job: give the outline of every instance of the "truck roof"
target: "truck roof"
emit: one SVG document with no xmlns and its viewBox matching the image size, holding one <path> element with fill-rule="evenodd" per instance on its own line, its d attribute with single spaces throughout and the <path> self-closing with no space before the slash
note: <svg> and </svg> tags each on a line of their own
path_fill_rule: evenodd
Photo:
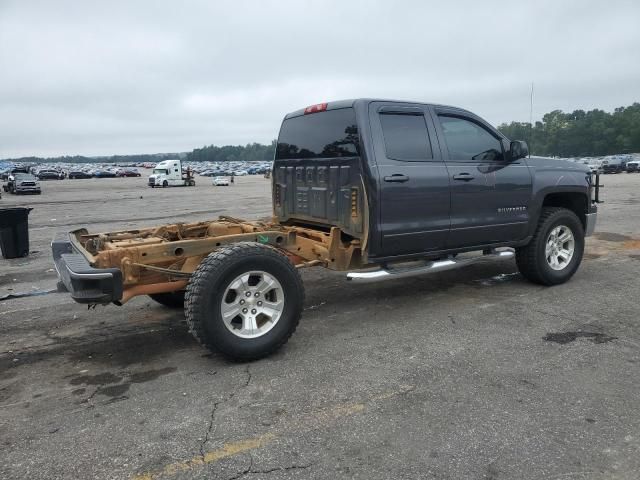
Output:
<svg viewBox="0 0 640 480">
<path fill-rule="evenodd" d="M 422 105 L 439 107 L 456 109 L 468 113 L 473 113 L 465 109 L 458 107 L 447 105 L 433 103 L 418 101 L 402 100 L 379 98 L 359 98 L 355 99 L 348 99 L 325 102 L 327 105 L 326 110 L 330 110 L 353 107 L 358 103 L 384 102 L 397 103 L 404 103 L 416 105 Z M 284 118 L 286 119 L 304 115 L 306 107 L 286 114 Z"/>
</svg>

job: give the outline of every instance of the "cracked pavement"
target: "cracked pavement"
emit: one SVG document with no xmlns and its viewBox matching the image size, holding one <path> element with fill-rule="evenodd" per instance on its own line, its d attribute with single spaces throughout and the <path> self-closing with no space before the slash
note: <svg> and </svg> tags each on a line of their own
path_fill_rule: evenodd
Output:
<svg viewBox="0 0 640 480">
<path fill-rule="evenodd" d="M 640 312 L 640 175 L 607 175 L 596 237 L 589 238 L 584 262 L 573 281 L 551 289 L 529 284 L 517 272 L 514 263 L 483 263 L 461 270 L 377 284 L 348 284 L 343 275 L 318 269 L 305 270 L 306 304 L 300 326 L 287 345 L 273 356 L 250 364 L 230 363 L 200 347 L 189 334 L 182 314 L 139 297 L 123 307 L 109 306 L 89 310 L 60 293 L 0 300 L 0 478 L 5 479 L 330 479 L 635 479 L 640 477 Z M 42 197 L 3 196 L 2 205 L 23 204 L 35 207 L 30 218 L 32 255 L 26 259 L 0 260 L 0 295 L 51 290 L 56 282 L 47 246 L 54 235 L 86 224 L 93 231 L 153 225 L 181 219 L 204 220 L 222 214 L 255 219 L 270 214 L 269 182 L 262 178 L 239 177 L 234 188 L 216 189 L 202 181 L 195 189 L 146 189 L 141 178 L 44 182 Z"/>
</svg>

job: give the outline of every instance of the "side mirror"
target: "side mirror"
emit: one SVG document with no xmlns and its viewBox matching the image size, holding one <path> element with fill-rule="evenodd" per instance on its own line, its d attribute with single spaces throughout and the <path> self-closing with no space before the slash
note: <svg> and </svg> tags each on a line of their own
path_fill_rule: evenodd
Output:
<svg viewBox="0 0 640 480">
<path fill-rule="evenodd" d="M 529 151 L 527 143 L 525 141 L 518 140 L 514 141 L 511 141 L 510 146 L 510 159 L 512 161 L 527 157 L 529 155 Z"/>
</svg>

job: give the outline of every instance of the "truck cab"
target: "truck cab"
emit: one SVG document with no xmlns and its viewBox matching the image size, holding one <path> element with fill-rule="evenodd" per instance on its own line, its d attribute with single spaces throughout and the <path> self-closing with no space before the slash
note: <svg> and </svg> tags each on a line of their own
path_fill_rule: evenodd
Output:
<svg viewBox="0 0 640 480">
<path fill-rule="evenodd" d="M 159 162 L 154 168 L 152 174 L 148 179 L 148 185 L 153 188 L 158 187 L 189 186 L 195 186 L 195 181 L 190 171 L 190 170 L 185 174 L 182 173 L 182 165 L 180 159 L 176 159 L 172 160 L 167 160 Z"/>
</svg>

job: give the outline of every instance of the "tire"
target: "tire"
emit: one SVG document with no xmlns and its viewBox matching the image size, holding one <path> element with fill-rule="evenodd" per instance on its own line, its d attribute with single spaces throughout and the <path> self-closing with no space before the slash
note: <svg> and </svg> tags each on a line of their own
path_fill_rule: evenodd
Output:
<svg viewBox="0 0 640 480">
<path fill-rule="evenodd" d="M 168 181 L 164 180 L 166 181 L 163 181 L 162 187 L 164 188 L 168 187 Z"/>
<path fill-rule="evenodd" d="M 270 355 L 286 343 L 295 330 L 301 317 L 304 299 L 304 287 L 298 271 L 287 257 L 274 248 L 253 242 L 242 242 L 221 248 L 205 258 L 195 271 L 186 290 L 185 303 L 185 316 L 191 332 L 198 341 L 212 351 L 217 351 L 233 361 L 251 361 Z M 270 318 L 258 309 L 275 311 Z M 229 310 L 227 317 L 223 318 L 222 310 L 226 305 Z M 279 307 L 262 306 L 261 298 L 267 303 Z M 252 323 L 250 313 L 256 315 Z M 271 279 L 276 282 L 265 286 Z M 237 316 L 231 316 L 237 309 Z"/>
<path fill-rule="evenodd" d="M 157 302 L 162 305 L 171 308 L 184 308 L 185 295 L 185 291 L 179 291 L 175 292 L 154 294 L 149 295 L 149 297 Z"/>
<path fill-rule="evenodd" d="M 523 276 L 532 282 L 548 286 L 562 284 L 569 280 L 576 272 L 581 262 L 584 251 L 585 240 L 583 225 L 575 213 L 565 208 L 553 207 L 546 207 L 542 210 L 535 233 L 529 244 L 516 250 L 516 263 Z M 554 257 L 561 258 L 552 252 L 550 257 L 547 256 L 547 243 L 551 240 L 550 235 L 555 232 L 559 232 L 562 239 L 567 230 L 571 232 L 573 244 L 572 254 L 570 260 L 556 263 L 555 269 L 552 265 Z M 560 239 L 556 244 L 566 252 L 571 251 L 570 241 L 563 243 Z"/>
</svg>

